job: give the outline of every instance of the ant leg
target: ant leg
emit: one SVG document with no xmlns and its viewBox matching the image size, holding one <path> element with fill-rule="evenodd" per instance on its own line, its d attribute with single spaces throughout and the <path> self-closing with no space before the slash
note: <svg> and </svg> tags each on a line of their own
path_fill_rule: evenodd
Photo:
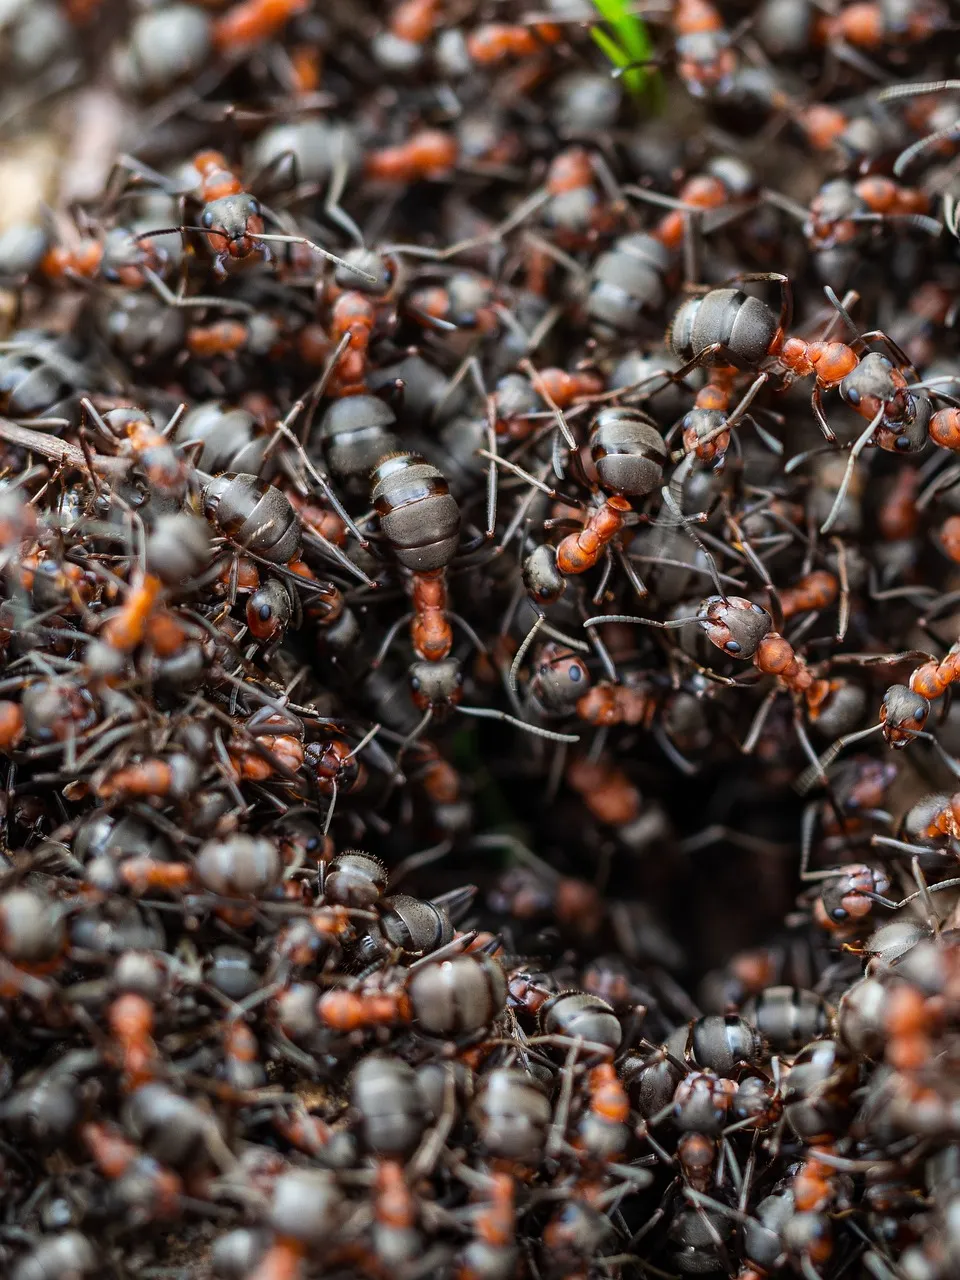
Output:
<svg viewBox="0 0 960 1280">
<path fill-rule="evenodd" d="M 144 266 L 142 270 L 146 280 L 165 304 L 173 308 L 216 307 L 223 311 L 229 311 L 251 315 L 256 311 L 252 305 L 239 299 L 230 299 L 219 296 L 194 295 L 188 296 L 182 293 L 174 294 L 166 283 L 149 266 Z"/>
<path fill-rule="evenodd" d="M 694 777 L 699 771 L 701 767 L 683 755 L 661 724 L 655 723 L 651 730 L 652 736 L 667 758 L 681 773 L 688 777 Z"/>
<path fill-rule="evenodd" d="M 823 409 L 821 387 L 815 383 L 811 396 L 811 406 L 818 426 L 828 443 L 834 444 L 837 440 L 836 435 L 828 423 Z M 795 463 L 796 459 L 791 459 L 789 463 Z M 798 455 L 798 457 L 805 457 L 809 455 Z"/>
<path fill-rule="evenodd" d="M 288 416 L 276 425 L 275 432 L 283 437 L 292 445 L 310 477 L 314 480 L 333 509 L 357 540 L 360 547 L 366 549 L 369 543 L 336 495 L 328 479 L 312 462 L 306 452 L 302 441 L 296 438 L 290 430 L 289 423 L 303 407 L 303 401 L 297 401 Z M 349 335 L 345 335 L 340 345 L 342 347 L 349 343 Z"/>
<path fill-rule="evenodd" d="M 588 633 L 589 641 L 599 659 L 605 674 L 612 683 L 619 683 L 619 678 L 617 669 L 606 647 L 603 643 L 599 635 L 595 630 L 591 629 Z"/>
<path fill-rule="evenodd" d="M 818 815 L 819 805 L 813 801 L 805 806 L 801 822 L 801 860 L 799 874 L 802 881 L 807 882 L 835 878 L 840 872 L 834 869 L 813 872 L 809 871 L 809 862 L 812 851 L 813 837 Z"/>
<path fill-rule="evenodd" d="M 597 587 L 591 599 L 591 603 L 595 606 L 598 606 L 605 595 L 607 587 L 613 568 L 613 557 L 610 546 L 605 549 L 604 556 L 604 567 Z"/>
<path fill-rule="evenodd" d="M 723 343 L 717 342 L 707 346 L 685 364 L 670 374 L 670 380 L 676 383 L 681 382 L 689 373 L 703 366 L 704 362 L 711 356 L 723 350 Z"/>
<path fill-rule="evenodd" d="M 744 755 L 751 755 L 755 748 L 774 702 L 782 690 L 777 686 L 769 691 L 757 712 L 754 718 L 746 738 L 739 748 Z"/>
<path fill-rule="evenodd" d="M 548 391 L 539 373 L 528 358 L 525 357 L 518 362 L 518 366 L 528 374 L 537 392 L 553 412 L 558 426 L 569 449 L 573 450 L 577 449 L 577 443 L 567 423 L 562 411 Z"/>
<path fill-rule="evenodd" d="M 399 768 L 400 761 L 405 753 L 419 738 L 429 725 L 433 717 L 433 707 L 429 705 L 417 726 L 402 741 L 396 757 L 397 773 L 401 779 L 403 776 Z"/>
<path fill-rule="evenodd" d="M 529 510 L 536 496 L 536 487 L 531 487 L 526 496 L 522 499 L 495 550 L 495 554 L 502 552 L 517 535 L 528 519 Z M 546 463 L 541 470 L 543 478 L 549 473 L 550 464 Z M 3 423 L 0 419 L 0 437 L 2 434 Z M 522 589 L 519 598 L 523 596 Z"/>
<path fill-rule="evenodd" d="M 563 1068 L 561 1070 L 562 1083 L 552 1122 L 544 1149 L 544 1153 L 547 1158 L 555 1158 L 560 1154 L 563 1144 L 573 1095 L 574 1071 L 580 1045 L 575 1039 L 568 1050 Z"/>
<path fill-rule="evenodd" d="M 313 424 L 313 418 L 320 400 L 323 396 L 330 380 L 337 368 L 341 358 L 353 339 L 348 331 L 343 336 L 337 346 L 328 356 L 321 371 L 320 377 L 313 385 L 310 390 L 308 400 L 308 407 L 300 433 L 300 442 L 301 446 L 305 445 Z"/>
<path fill-rule="evenodd" d="M 356 223 L 341 206 L 340 202 L 349 174 L 349 166 L 341 155 L 334 164 L 327 193 L 324 200 L 324 211 L 327 216 L 344 230 L 354 241 L 357 246 L 363 247 L 364 241 L 363 235 Z"/>
<path fill-rule="evenodd" d="M 191 188 L 186 188 L 134 156 L 127 153 L 121 153 L 114 162 L 108 182 L 112 181 L 115 173 L 126 173 L 139 180 L 172 196 L 181 196 L 190 192 Z"/>
<path fill-rule="evenodd" d="M 860 454 L 871 440 L 884 415 L 884 408 L 881 404 L 881 407 L 853 445 L 842 482 L 838 489 L 834 503 L 828 516 L 821 527 L 820 532 L 825 535 L 830 532 L 839 517 L 842 504 L 851 481 L 856 461 Z"/>
<path fill-rule="evenodd" d="M 611 203 L 622 202 L 624 192 L 622 187 L 614 175 L 605 157 L 598 153 L 594 152 L 589 159 L 598 181 Z"/>
<path fill-rule="evenodd" d="M 877 329 L 865 332 L 859 336 L 859 342 L 866 344 L 871 341 L 876 341 L 884 344 L 896 362 L 900 365 L 902 369 L 911 372 L 916 383 L 920 381 L 920 376 L 916 368 L 904 351 L 885 331 Z"/>
<path fill-rule="evenodd" d="M 811 763 L 810 767 L 818 771 L 817 775 L 823 786 L 841 832 L 847 837 L 849 833 L 847 819 L 832 784 L 815 752 L 807 734 L 800 709 L 795 704 L 794 709 L 794 722 L 797 738 L 805 755 Z"/>
<path fill-rule="evenodd" d="M 683 256 L 683 285 L 684 291 L 701 277 L 703 226 L 703 213 L 700 211 L 693 214 L 688 214 L 684 217 Z"/>
<path fill-rule="evenodd" d="M 169 420 L 162 429 L 160 434 L 168 439 L 176 429 L 187 410 L 187 403 L 181 402 L 174 411 Z"/>
<path fill-rule="evenodd" d="M 91 418 L 106 440 L 117 442 L 117 435 L 110 429 L 103 418 L 88 397 L 82 397 L 80 401 L 80 406 L 83 412 Z M 83 425 L 81 421 L 81 430 L 83 429 Z"/>
<path fill-rule="evenodd" d="M 467 355 L 462 361 L 450 378 L 443 395 L 436 404 L 433 410 L 433 418 L 437 419 L 441 415 L 448 400 L 466 376 L 470 377 L 478 394 L 482 399 L 486 400 L 489 394 L 478 357 L 474 355 Z"/>
<path fill-rule="evenodd" d="M 639 599 L 643 600 L 648 596 L 649 592 L 627 553 L 619 545 L 614 547 L 614 552 L 622 568 Z M 599 587 L 594 599 L 594 603 L 599 604 L 599 600 L 596 598 L 599 593 Z"/>
<path fill-rule="evenodd" d="M 374 588 L 378 585 L 357 565 L 347 557 L 342 550 L 319 533 L 312 531 L 303 530 L 302 535 L 304 545 L 318 553 L 330 558 L 348 573 L 355 577 L 367 587 Z"/>
<path fill-rule="evenodd" d="M 388 629 L 383 640 L 370 664 L 370 669 L 375 670 L 382 664 L 394 640 L 402 627 L 410 621 L 415 616 L 411 613 L 406 613 L 396 620 Z"/>
<path fill-rule="evenodd" d="M 273 193 L 298 187 L 300 181 L 299 166 L 295 152 L 289 149 L 284 149 L 268 160 L 250 178 L 246 188 L 252 192 L 262 191 L 268 180 L 274 178 L 274 184 L 269 188 Z"/>
<path fill-rule="evenodd" d="M 644 189 L 631 184 L 625 184 L 620 189 L 622 193 L 651 204 L 677 211 L 692 214 L 704 211 L 700 206 L 687 203 L 676 198 L 653 190 Z"/>
<path fill-rule="evenodd" d="M 391 870 L 389 878 L 389 888 L 392 893 L 398 884 L 412 872 L 439 861 L 451 851 L 453 844 L 452 839 L 448 838 L 435 845 L 410 855 L 404 859 Z"/>
<path fill-rule="evenodd" d="M 487 460 L 493 465 L 503 467 L 556 501 L 568 501 L 560 493 L 522 468 L 517 464 L 491 450 L 477 449 L 477 455 Z"/>
<path fill-rule="evenodd" d="M 552 432 L 551 447 L 551 463 L 553 472 L 558 479 L 563 479 L 565 470 L 565 466 L 563 454 L 561 448 L 561 435 L 559 427 Z"/>
<path fill-rule="evenodd" d="M 744 283 L 769 281 L 779 283 L 781 295 L 780 315 L 778 323 L 781 332 L 786 333 L 792 319 L 793 307 L 793 296 L 791 280 L 786 275 L 776 272 L 749 272 L 737 274 L 725 283 Z"/>
<path fill-rule="evenodd" d="M 495 536 L 499 489 L 496 460 L 498 456 L 497 442 L 495 426 L 495 411 L 492 400 L 488 397 L 487 406 L 487 421 L 485 427 L 490 458 L 487 474 L 486 517 L 485 541 L 489 543 Z"/>
<path fill-rule="evenodd" d="M 887 73 L 853 46 L 842 39 L 836 42 L 831 41 L 829 47 L 829 55 L 839 62 L 845 63 L 878 84 L 883 84 L 888 78 Z"/>
<path fill-rule="evenodd" d="M 456 1078 L 452 1061 L 442 1065 L 444 1074 L 442 1102 L 440 1113 L 432 1127 L 426 1132 L 420 1144 L 410 1159 L 408 1171 L 412 1183 L 431 1174 L 445 1149 L 448 1138 L 457 1116 L 456 1093 Z"/>
</svg>

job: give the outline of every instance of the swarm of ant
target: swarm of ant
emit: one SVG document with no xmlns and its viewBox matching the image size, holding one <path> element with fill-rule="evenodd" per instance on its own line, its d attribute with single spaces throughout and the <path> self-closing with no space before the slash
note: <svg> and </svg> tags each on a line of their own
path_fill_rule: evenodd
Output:
<svg viewBox="0 0 960 1280">
<path fill-rule="evenodd" d="M 544 0 L 381 0 L 16 0 L 0 5 L 0 1039 L 0 1274 L 13 1280 L 681 1280 L 685 1277 L 950 1280 L 960 1273 L 960 727 L 950 694 L 960 675 L 960 440 L 960 26 L 950 0 Z"/>
</svg>

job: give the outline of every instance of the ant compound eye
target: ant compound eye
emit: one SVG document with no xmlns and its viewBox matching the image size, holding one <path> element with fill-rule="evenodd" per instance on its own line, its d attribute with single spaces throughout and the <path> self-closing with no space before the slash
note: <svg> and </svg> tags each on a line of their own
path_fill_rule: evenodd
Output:
<svg viewBox="0 0 960 1280">
<path fill-rule="evenodd" d="M 900 436 L 895 443 L 897 450 L 902 451 L 909 451 L 910 447 L 910 442 L 908 438 L 904 436 Z"/>
<path fill-rule="evenodd" d="M 455 683 L 457 687 L 462 686 L 463 682 L 463 676 L 462 672 L 458 672 L 456 676 Z"/>
<path fill-rule="evenodd" d="M 849 388 L 846 394 L 848 402 L 852 405 L 856 406 L 860 404 L 861 398 L 860 393 L 854 388 Z"/>
<path fill-rule="evenodd" d="M 580 669 L 576 666 L 571 666 L 569 669 L 569 677 L 572 682 L 576 683 L 580 681 L 582 673 Z"/>
<path fill-rule="evenodd" d="M 741 650 L 741 645 L 733 639 L 726 642 L 724 648 L 731 653 L 739 653 Z"/>
<path fill-rule="evenodd" d="M 271 605 L 263 604 L 259 610 L 259 616 L 261 620 L 265 621 L 269 619 L 272 613 Z"/>
<path fill-rule="evenodd" d="M 255 199 L 251 199 L 248 203 L 248 212 L 253 215 L 258 215 L 260 212 L 259 202 Z"/>
<path fill-rule="evenodd" d="M 835 907 L 830 914 L 833 919 L 839 922 L 845 921 L 848 917 L 848 912 L 842 907 Z"/>
<path fill-rule="evenodd" d="M 421 687 L 421 682 L 419 677 L 413 676 L 410 681 L 410 685 L 411 689 L 415 692 L 419 691 Z"/>
<path fill-rule="evenodd" d="M 759 614 L 764 612 L 763 608 L 756 603 L 752 603 L 751 607 L 752 611 Z"/>
<path fill-rule="evenodd" d="M 208 210 L 203 213 L 201 220 L 203 227 L 210 228 L 213 224 L 214 216 L 212 212 Z"/>
<path fill-rule="evenodd" d="M 891 361 L 886 357 L 880 355 L 879 361 L 883 366 L 889 369 L 893 367 Z"/>
<path fill-rule="evenodd" d="M 918 722 L 922 722 L 924 718 L 924 712 L 922 708 L 917 708 L 914 712 L 914 719 L 918 721 Z"/>
</svg>

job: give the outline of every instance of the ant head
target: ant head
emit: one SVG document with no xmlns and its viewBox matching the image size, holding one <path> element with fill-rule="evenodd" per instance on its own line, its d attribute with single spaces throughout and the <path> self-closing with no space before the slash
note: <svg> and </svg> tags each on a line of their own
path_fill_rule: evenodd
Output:
<svg viewBox="0 0 960 1280">
<path fill-rule="evenodd" d="M 531 687 L 537 699 L 545 709 L 551 712 L 568 712 L 589 688 L 590 677 L 584 660 L 567 647 L 550 642 L 542 647 L 535 666 Z"/>
<path fill-rule="evenodd" d="M 251 236 L 263 231 L 259 202 L 247 193 L 241 192 L 208 202 L 201 213 L 200 222 L 204 229 L 226 241 L 225 249 L 233 256 L 242 257 L 250 253 L 254 247 L 250 240 Z"/>
<path fill-rule="evenodd" d="M 438 662 L 417 661 L 410 665 L 409 682 L 414 703 L 421 711 L 431 708 L 437 711 L 455 705 L 461 699 L 463 678 L 458 659 L 448 658 Z"/>
<path fill-rule="evenodd" d="M 930 703 L 926 698 L 903 685 L 892 685 L 886 692 L 880 710 L 880 719 L 885 740 L 891 747 L 902 748 L 915 738 L 916 733 L 923 730 L 930 710 Z"/>
<path fill-rule="evenodd" d="M 865 416 L 873 416 L 881 404 L 893 401 L 906 385 L 905 379 L 887 356 L 875 351 L 867 351 L 855 368 L 845 377 L 840 385 L 841 397 Z"/>
<path fill-rule="evenodd" d="M 536 602 L 543 604 L 552 603 L 559 599 L 566 587 L 566 580 L 557 567 L 555 548 L 547 544 L 541 544 L 526 559 L 523 566 L 523 584 Z"/>
<path fill-rule="evenodd" d="M 917 452 L 923 448 L 927 442 L 928 428 L 933 409 L 931 401 L 924 395 L 908 393 L 906 397 L 906 411 L 896 425 L 891 444 L 891 450 L 900 453 Z M 881 438 L 879 442 L 883 448 L 884 443 Z"/>
<path fill-rule="evenodd" d="M 773 622 L 770 614 L 760 606 L 744 598 L 732 596 L 725 599 L 719 596 L 712 596 L 705 600 L 698 611 L 698 619 L 709 640 L 730 656 L 746 660 L 753 657 L 762 639 L 772 630 Z"/>
</svg>

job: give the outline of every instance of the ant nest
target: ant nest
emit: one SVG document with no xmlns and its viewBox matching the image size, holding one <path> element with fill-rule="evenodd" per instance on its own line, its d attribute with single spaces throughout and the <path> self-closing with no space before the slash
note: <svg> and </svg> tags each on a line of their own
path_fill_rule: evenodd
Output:
<svg viewBox="0 0 960 1280">
<path fill-rule="evenodd" d="M 956 30 L 943 1 L 680 0 L 645 13 L 621 0 L 547 0 L 546 7 L 395 0 L 353 11 L 312 0 L 193 0 L 156 4 L 37 0 L 0 16 L 0 775 L 0 1177 L 0 1273 L 14 1280 L 644 1280 L 655 1277 L 953 1280 L 960 1266 L 960 907 L 960 727 L 951 693 L 960 676 L 960 410 Z"/>
</svg>

